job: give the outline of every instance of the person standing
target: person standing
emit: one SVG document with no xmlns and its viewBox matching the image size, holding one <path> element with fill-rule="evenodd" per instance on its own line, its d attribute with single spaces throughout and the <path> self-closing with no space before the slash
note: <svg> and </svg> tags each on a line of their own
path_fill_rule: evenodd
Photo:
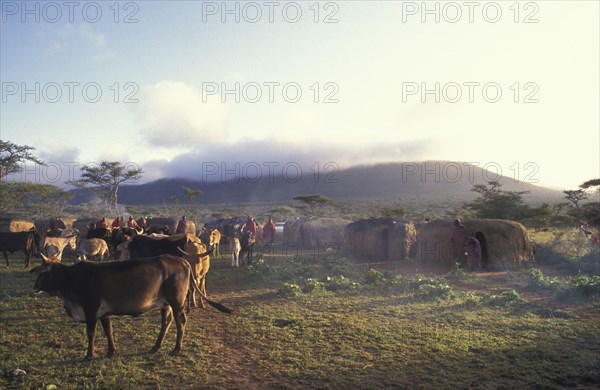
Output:
<svg viewBox="0 0 600 390">
<path fill-rule="evenodd" d="M 454 249 L 454 258 L 462 264 L 466 266 L 464 262 L 465 258 L 466 247 L 467 237 L 467 232 L 465 226 L 461 223 L 460 219 L 456 218 L 454 222 L 454 229 L 452 233 L 452 242 Z"/>
</svg>

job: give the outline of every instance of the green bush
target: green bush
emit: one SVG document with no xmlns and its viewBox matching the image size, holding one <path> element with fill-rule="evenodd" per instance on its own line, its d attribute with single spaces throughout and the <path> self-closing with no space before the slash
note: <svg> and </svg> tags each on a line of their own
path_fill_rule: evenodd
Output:
<svg viewBox="0 0 600 390">
<path fill-rule="evenodd" d="M 331 291 L 350 291 L 358 289 L 360 286 L 360 284 L 351 280 L 350 278 L 345 277 L 342 275 L 335 276 L 326 278 L 325 285 L 326 290 Z"/>
<path fill-rule="evenodd" d="M 315 278 L 307 278 L 304 282 L 303 288 L 303 292 L 308 293 L 314 293 L 321 292 L 325 290 L 325 284 L 317 279 Z"/>
<path fill-rule="evenodd" d="M 301 288 L 297 285 L 284 282 L 281 286 L 278 291 L 278 295 L 282 297 L 295 297 L 301 294 L 302 292 Z"/>
<path fill-rule="evenodd" d="M 424 300 L 431 301 L 446 300 L 455 298 L 456 294 L 453 289 L 450 285 L 441 283 L 435 284 L 421 284 L 418 288 L 416 295 L 419 298 Z"/>
<path fill-rule="evenodd" d="M 533 288 L 540 288 L 553 290 L 558 291 L 563 287 L 563 284 L 559 278 L 545 276 L 541 270 L 535 268 L 530 270 L 529 275 L 529 286 Z"/>
<path fill-rule="evenodd" d="M 274 269 L 269 265 L 265 263 L 264 259 L 260 258 L 248 265 L 248 273 L 251 279 L 256 280 L 262 280 L 266 277 L 271 276 L 275 273 Z"/>
<path fill-rule="evenodd" d="M 514 306 L 520 304 L 523 300 L 519 293 L 513 289 L 504 291 L 498 295 L 491 294 L 487 293 L 483 295 L 481 299 L 481 303 L 491 306 L 499 306 L 503 307 Z"/>
<path fill-rule="evenodd" d="M 363 276 L 363 283 L 368 285 L 379 286 L 383 285 L 388 284 L 389 280 L 389 273 L 384 273 L 374 268 L 370 268 Z"/>
<path fill-rule="evenodd" d="M 600 297 L 600 276 L 596 276 L 578 275 L 570 280 L 568 285 L 570 290 L 576 294 L 581 296 L 590 297 Z"/>
<path fill-rule="evenodd" d="M 452 268 L 446 276 L 448 279 L 456 281 L 462 281 L 470 279 L 468 274 L 464 269 L 461 263 L 457 262 L 455 262 Z"/>
</svg>

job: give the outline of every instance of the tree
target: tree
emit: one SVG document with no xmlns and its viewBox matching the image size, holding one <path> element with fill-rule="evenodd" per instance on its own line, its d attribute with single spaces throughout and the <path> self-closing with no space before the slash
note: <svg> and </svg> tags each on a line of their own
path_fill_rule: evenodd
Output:
<svg viewBox="0 0 600 390">
<path fill-rule="evenodd" d="M 23 168 L 21 164 L 26 161 L 33 162 L 37 164 L 44 165 L 43 161 L 39 159 L 30 152 L 36 148 L 25 145 L 17 145 L 9 141 L 0 140 L 0 180 L 10 174 L 21 172 Z"/>
<path fill-rule="evenodd" d="M 143 171 L 140 167 L 135 167 L 128 170 L 129 164 L 122 164 L 119 162 L 111 162 L 103 161 L 97 166 L 92 165 L 81 167 L 82 175 L 81 179 L 67 182 L 69 184 L 82 189 L 88 190 L 104 202 L 113 217 L 121 216 L 118 207 L 118 191 L 121 184 L 128 182 L 136 182 L 142 177 Z"/>
<path fill-rule="evenodd" d="M 588 198 L 588 194 L 582 188 L 577 190 L 564 190 L 565 197 L 568 201 L 572 203 L 575 209 L 575 217 L 578 222 L 581 218 L 581 213 L 579 203 L 584 200 Z"/>
<path fill-rule="evenodd" d="M 191 205 L 193 201 L 193 199 L 202 195 L 204 195 L 202 191 L 197 189 L 193 189 L 183 185 L 182 189 L 187 200 L 187 212 L 189 213 L 191 209 Z"/>
<path fill-rule="evenodd" d="M 474 185 L 471 191 L 477 192 L 480 195 L 472 202 L 465 204 L 465 207 L 473 212 L 478 218 L 494 218 L 512 220 L 521 220 L 527 217 L 531 214 L 532 209 L 523 202 L 522 195 L 529 193 L 528 191 L 505 191 L 500 189 L 501 185 L 498 181 L 491 181 L 486 185 L 480 184 Z"/>
<path fill-rule="evenodd" d="M 596 227 L 596 228 L 600 229 L 600 201 L 593 201 L 584 204 L 581 209 L 581 217 L 591 225 Z M 585 182 L 579 186 L 581 190 L 588 191 L 595 189 L 597 191 L 596 200 L 600 194 L 600 178 L 595 178 L 597 179 L 592 179 Z"/>
<path fill-rule="evenodd" d="M 293 200 L 304 202 L 310 209 L 310 214 L 315 217 L 321 210 L 324 205 L 329 205 L 334 203 L 334 200 L 325 196 L 318 194 L 312 195 L 300 195 L 293 198 Z"/>
</svg>

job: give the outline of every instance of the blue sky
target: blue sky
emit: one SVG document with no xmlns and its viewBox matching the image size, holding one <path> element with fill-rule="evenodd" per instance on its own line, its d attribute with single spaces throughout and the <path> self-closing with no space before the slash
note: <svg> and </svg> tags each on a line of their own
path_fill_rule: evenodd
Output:
<svg viewBox="0 0 600 390">
<path fill-rule="evenodd" d="M 303 167 L 333 163 L 340 169 L 377 162 L 439 160 L 465 161 L 501 170 L 502 174 L 546 186 L 570 189 L 600 174 L 599 71 L 599 3 L 595 1 L 477 2 L 471 8 L 463 2 L 358 1 L 316 2 L 205 2 L 195 1 L 73 2 L 71 10 L 62 2 L 2 2 L 1 38 L 1 68 L 2 96 L 0 126 L 2 139 L 35 147 L 37 155 L 63 169 L 62 178 L 69 179 L 68 166 L 110 159 L 142 165 L 146 180 L 178 176 L 201 179 L 204 166 L 242 167 L 248 164 L 296 163 Z M 34 174 L 33 167 L 27 179 L 43 181 L 46 174 Z"/>
</svg>

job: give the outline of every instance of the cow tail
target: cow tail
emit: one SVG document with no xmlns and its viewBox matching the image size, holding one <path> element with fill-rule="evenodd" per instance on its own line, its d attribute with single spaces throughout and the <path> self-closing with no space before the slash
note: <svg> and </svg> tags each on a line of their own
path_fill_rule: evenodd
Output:
<svg viewBox="0 0 600 390">
<path fill-rule="evenodd" d="M 186 261 L 184 261 L 188 268 L 190 272 L 190 281 L 193 285 L 193 289 L 199 293 L 211 306 L 220 311 L 229 314 L 231 314 L 233 311 L 220 303 L 210 300 L 202 291 L 198 285 L 198 282 L 189 263 Z"/>
</svg>

